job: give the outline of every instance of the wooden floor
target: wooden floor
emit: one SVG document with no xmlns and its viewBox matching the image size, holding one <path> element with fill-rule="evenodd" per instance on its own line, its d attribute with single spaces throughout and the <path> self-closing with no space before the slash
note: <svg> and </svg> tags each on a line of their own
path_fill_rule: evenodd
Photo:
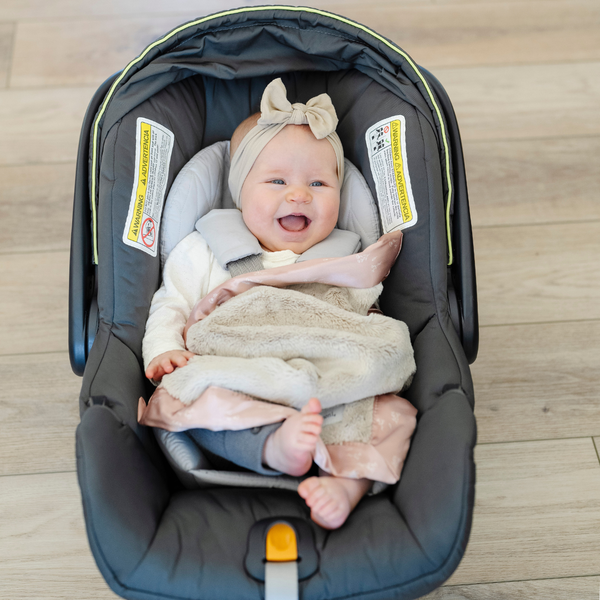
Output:
<svg viewBox="0 0 600 600">
<path fill-rule="evenodd" d="M 446 585 L 426 598 L 430 600 L 486 599 L 597 600 L 600 586 L 600 112 L 600 2 L 596 0 L 371 0 L 324 0 L 312 4 L 357 20 L 394 40 L 442 81 L 454 104 L 461 125 L 469 182 L 477 264 L 481 327 L 480 355 L 473 367 L 478 425 L 476 506 L 472 534 L 464 560 Z M 78 421 L 77 398 L 80 382 L 70 371 L 67 350 L 67 300 L 69 237 L 74 168 L 79 131 L 86 105 L 100 82 L 123 66 L 158 35 L 191 18 L 243 3 L 226 0 L 95 0 L 0 0 L 0 382 L 0 599 L 114 599 L 96 569 L 86 539 L 75 472 L 74 431 Z"/>
</svg>

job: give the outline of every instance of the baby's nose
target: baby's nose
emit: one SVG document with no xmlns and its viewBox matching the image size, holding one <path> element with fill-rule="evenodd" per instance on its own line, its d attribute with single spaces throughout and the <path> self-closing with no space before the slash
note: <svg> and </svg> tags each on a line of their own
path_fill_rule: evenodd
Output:
<svg viewBox="0 0 600 600">
<path fill-rule="evenodd" d="M 312 196 L 309 191 L 309 190 L 301 186 L 293 186 L 288 189 L 287 198 L 288 201 L 299 203 L 308 203 L 312 201 Z"/>
</svg>

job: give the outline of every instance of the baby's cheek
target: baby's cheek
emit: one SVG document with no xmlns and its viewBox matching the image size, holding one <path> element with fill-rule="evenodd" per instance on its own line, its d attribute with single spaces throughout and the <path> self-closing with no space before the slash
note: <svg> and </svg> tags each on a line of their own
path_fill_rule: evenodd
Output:
<svg viewBox="0 0 600 600">
<path fill-rule="evenodd" d="M 249 229 L 254 233 L 254 231 L 262 231 L 272 219 L 268 219 L 264 211 L 256 208 L 255 208 L 251 211 L 249 211 L 248 217 L 243 217 L 246 224 Z"/>
<path fill-rule="evenodd" d="M 327 214 L 326 221 L 331 225 L 332 229 L 336 224 L 339 217 L 339 211 L 340 205 L 339 200 L 336 202 L 331 202 L 329 206 L 329 211 L 328 209 Z"/>
</svg>

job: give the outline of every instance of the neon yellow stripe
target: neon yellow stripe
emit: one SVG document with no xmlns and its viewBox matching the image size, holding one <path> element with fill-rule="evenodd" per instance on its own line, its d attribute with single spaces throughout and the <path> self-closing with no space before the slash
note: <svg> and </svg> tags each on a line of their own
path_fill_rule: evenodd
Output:
<svg viewBox="0 0 600 600">
<path fill-rule="evenodd" d="M 292 12 L 306 12 L 328 17 L 364 31 L 404 57 L 411 66 L 423 84 L 435 109 L 440 125 L 445 152 L 446 172 L 446 177 L 448 184 L 448 190 L 446 212 L 446 224 L 449 260 L 448 265 L 452 265 L 453 259 L 450 226 L 450 214 L 452 191 L 452 184 L 450 174 L 449 151 L 444 122 L 439 108 L 435 100 L 432 92 L 426 80 L 420 72 L 417 66 L 407 54 L 383 37 L 362 25 L 340 16 L 322 10 L 305 7 L 275 6 L 251 7 L 230 10 L 211 15 L 185 24 L 166 35 L 149 46 L 135 59 L 126 66 L 109 90 L 94 123 L 93 142 L 91 198 L 93 226 L 93 245 L 94 263 L 98 264 L 96 196 L 97 140 L 99 123 L 116 88 L 132 67 L 142 60 L 154 48 L 185 29 L 204 23 L 211 20 L 242 13 L 272 10 L 282 10 Z"/>
</svg>

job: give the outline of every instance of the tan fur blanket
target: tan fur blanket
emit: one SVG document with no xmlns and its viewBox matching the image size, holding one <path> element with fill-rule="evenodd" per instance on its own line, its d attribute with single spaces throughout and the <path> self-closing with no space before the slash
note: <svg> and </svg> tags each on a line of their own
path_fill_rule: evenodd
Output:
<svg viewBox="0 0 600 600">
<path fill-rule="evenodd" d="M 224 387 L 247 395 L 299 409 L 312 397 L 317 397 L 325 409 L 381 394 L 400 391 L 415 371 L 415 365 L 408 330 L 404 323 L 376 313 L 367 315 L 367 311 L 382 291 L 380 286 L 363 290 L 333 287 L 322 284 L 305 284 L 291 288 L 255 287 L 231 299 L 188 330 L 187 348 L 196 354 L 186 366 L 164 377 L 163 384 L 167 391 L 185 404 L 191 403 L 210 386 Z"/>
</svg>

